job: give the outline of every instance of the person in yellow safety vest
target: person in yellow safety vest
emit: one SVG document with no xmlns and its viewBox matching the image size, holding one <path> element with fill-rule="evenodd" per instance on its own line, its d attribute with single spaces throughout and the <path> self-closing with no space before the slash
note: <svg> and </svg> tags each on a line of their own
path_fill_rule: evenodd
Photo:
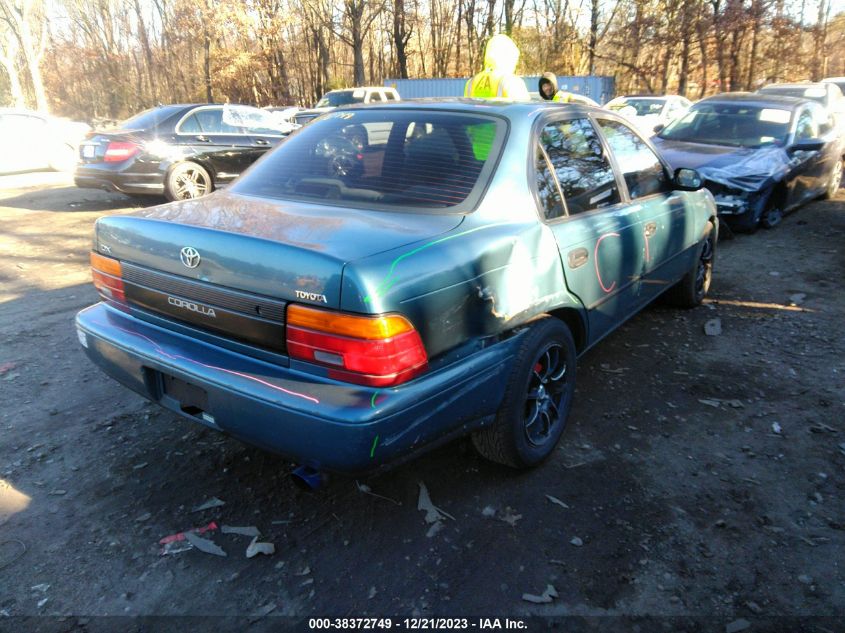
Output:
<svg viewBox="0 0 845 633">
<path fill-rule="evenodd" d="M 552 72 L 547 72 L 543 74 L 538 83 L 538 91 L 542 99 L 545 100 L 565 103 L 576 102 L 575 96 L 570 92 L 558 90 L 556 77 Z"/>
<path fill-rule="evenodd" d="M 520 53 L 518 48 L 511 38 L 503 34 L 497 34 L 490 39 L 485 47 L 484 64 L 484 69 L 467 81 L 463 96 L 477 98 L 501 98 L 525 101 L 529 100 L 529 94 L 523 80 L 514 74 Z"/>
</svg>

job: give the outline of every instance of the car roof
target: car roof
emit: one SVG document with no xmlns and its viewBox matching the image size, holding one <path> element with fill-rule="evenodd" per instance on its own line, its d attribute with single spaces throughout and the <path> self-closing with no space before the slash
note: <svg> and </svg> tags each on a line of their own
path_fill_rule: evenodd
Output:
<svg viewBox="0 0 845 633">
<path fill-rule="evenodd" d="M 778 83 L 765 85 L 759 88 L 758 91 L 765 91 L 769 89 L 777 89 L 781 88 L 788 89 L 804 89 L 819 88 L 827 90 L 827 82 L 798 82 L 794 83 Z"/>
<path fill-rule="evenodd" d="M 774 94 L 739 92 L 723 93 L 707 97 L 693 105 L 708 103 L 744 103 L 750 105 L 757 105 L 763 107 L 769 106 L 793 109 L 803 104 L 812 102 L 811 100 L 803 98 Z"/>
<path fill-rule="evenodd" d="M 452 98 L 423 98 L 376 104 L 356 104 L 344 105 L 336 110 L 351 110 L 364 109 L 368 110 L 389 108 L 394 109 L 419 110 L 419 109 L 461 112 L 487 113 L 511 118 L 528 116 L 546 111 L 566 109 L 576 112 L 587 111 L 594 111 L 609 112 L 598 107 L 580 103 L 565 103 L 549 101 L 513 101 L 505 99 L 481 99 L 458 97 Z"/>
<path fill-rule="evenodd" d="M 0 114 L 14 114 L 35 116 L 45 118 L 52 116 L 49 113 L 30 110 L 23 108 L 5 108 L 0 108 Z"/>
<path fill-rule="evenodd" d="M 358 87 L 340 88 L 331 90 L 327 92 L 339 92 L 359 90 L 394 90 L 396 89 L 391 87 L 385 86 L 356 86 Z"/>
<path fill-rule="evenodd" d="M 632 94 L 628 95 L 621 95 L 614 98 L 614 100 L 619 99 L 647 98 L 650 99 L 661 99 L 682 98 L 678 95 L 663 95 L 641 94 Z"/>
</svg>

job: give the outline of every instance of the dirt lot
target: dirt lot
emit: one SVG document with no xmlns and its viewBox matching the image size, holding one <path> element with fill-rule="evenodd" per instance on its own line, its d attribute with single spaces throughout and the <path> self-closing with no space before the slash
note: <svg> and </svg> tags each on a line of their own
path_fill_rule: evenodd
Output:
<svg viewBox="0 0 845 633">
<path fill-rule="evenodd" d="M 274 617 L 473 617 L 483 617 L 602 616 L 603 627 L 623 621 L 627 630 L 767 630 L 786 625 L 777 617 L 845 616 L 845 336 L 845 189 L 835 201 L 815 203 L 791 215 L 776 229 L 721 242 L 710 302 L 690 313 L 659 306 L 649 308 L 582 359 L 570 428 L 552 461 L 523 475 L 486 463 L 462 440 L 385 474 L 362 481 L 335 476 L 319 493 L 302 492 L 289 479 L 290 463 L 151 406 L 104 376 L 83 356 L 71 322 L 77 310 L 96 301 L 86 266 L 93 220 L 104 213 L 124 213 L 138 204 L 119 195 L 77 190 L 63 176 L 46 173 L 0 178 L 0 566 L 0 630 L 99 630 L 102 615 L 253 615 L 254 628 L 291 621 Z M 159 538 L 210 523 L 257 527 L 276 554 L 246 559 L 247 536 L 209 532 L 227 558 L 194 550 L 162 556 Z M 422 482 L 435 505 L 450 516 L 433 536 L 417 503 Z M 668 619 L 650 626 L 636 624 L 640 616 L 708 616 L 675 628 Z M 807 631 L 844 631 L 843 620 L 801 620 Z M 542 594 L 550 584 L 558 593 L 548 605 L 527 602 L 522 594 Z M 721 334 L 705 335 L 705 323 L 719 318 Z M 213 497 L 226 505 L 191 511 Z M 40 614 L 72 617 L 19 620 Z"/>
</svg>

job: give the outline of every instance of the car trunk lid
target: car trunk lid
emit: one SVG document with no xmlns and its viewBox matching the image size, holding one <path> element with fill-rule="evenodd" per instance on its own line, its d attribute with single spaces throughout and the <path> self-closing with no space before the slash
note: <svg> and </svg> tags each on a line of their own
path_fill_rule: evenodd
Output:
<svg viewBox="0 0 845 633">
<path fill-rule="evenodd" d="M 79 160 L 84 164 L 99 163 L 112 161 L 116 162 L 130 158 L 141 150 L 145 141 L 143 134 L 130 130 L 115 130 L 106 132 L 90 132 L 79 145 Z"/>
<path fill-rule="evenodd" d="M 462 222 L 463 216 L 373 211 L 257 199 L 221 191 L 208 197 L 142 210 L 131 215 L 101 218 L 97 223 L 96 251 L 122 261 L 128 302 L 149 311 L 248 342 L 281 351 L 284 338 L 283 326 L 286 303 L 292 301 L 335 309 L 340 308 L 342 275 L 345 263 L 447 232 Z"/>
</svg>

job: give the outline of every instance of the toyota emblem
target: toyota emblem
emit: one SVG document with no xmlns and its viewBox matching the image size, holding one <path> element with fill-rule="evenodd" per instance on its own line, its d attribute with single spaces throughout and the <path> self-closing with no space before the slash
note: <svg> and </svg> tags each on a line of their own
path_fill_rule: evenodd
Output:
<svg viewBox="0 0 845 633">
<path fill-rule="evenodd" d="M 192 269 L 197 267 L 201 261 L 201 257 L 198 251 L 192 247 L 186 246 L 181 249 L 180 254 L 181 262 L 187 267 Z"/>
</svg>

